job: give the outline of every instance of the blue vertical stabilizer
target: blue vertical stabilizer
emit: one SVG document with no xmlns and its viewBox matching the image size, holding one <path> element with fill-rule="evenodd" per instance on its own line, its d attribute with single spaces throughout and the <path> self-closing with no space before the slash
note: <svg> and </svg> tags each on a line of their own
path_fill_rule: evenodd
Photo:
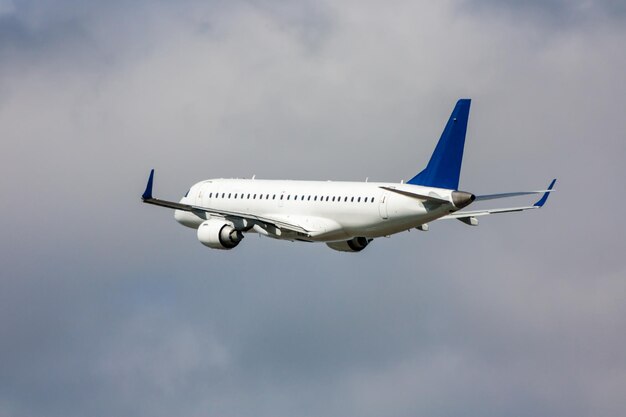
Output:
<svg viewBox="0 0 626 417">
<path fill-rule="evenodd" d="M 406 183 L 410 184 L 456 190 L 458 189 L 466 133 L 471 99 L 460 99 L 457 103 L 448 121 L 436 147 L 426 168 Z"/>
</svg>

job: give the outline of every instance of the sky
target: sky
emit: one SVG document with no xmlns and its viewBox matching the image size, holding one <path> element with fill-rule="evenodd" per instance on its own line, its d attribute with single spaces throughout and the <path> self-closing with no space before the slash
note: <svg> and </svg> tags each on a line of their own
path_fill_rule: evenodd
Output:
<svg viewBox="0 0 626 417">
<path fill-rule="evenodd" d="M 361 416 L 622 416 L 626 414 L 626 304 L 625 223 L 618 212 L 626 203 L 622 179 L 626 177 L 626 2 L 619 0 L 494 1 L 490 0 L 396 1 L 166 0 L 0 0 L 0 416 Z M 172 211 L 140 203 L 150 168 L 156 168 L 154 196 L 176 201 L 199 179 L 238 177 L 391 181 L 407 180 L 424 167 L 458 97 L 473 98 L 460 189 L 480 194 L 543 188 L 556 176 L 557 188 L 542 211 L 484 217 L 475 229 L 456 221 L 434 222 L 427 233 L 415 231 L 375 240 L 358 255 L 335 252 L 321 244 L 288 243 L 250 235 L 233 251 L 210 250 L 199 243 L 194 232 L 175 223 Z"/>
</svg>

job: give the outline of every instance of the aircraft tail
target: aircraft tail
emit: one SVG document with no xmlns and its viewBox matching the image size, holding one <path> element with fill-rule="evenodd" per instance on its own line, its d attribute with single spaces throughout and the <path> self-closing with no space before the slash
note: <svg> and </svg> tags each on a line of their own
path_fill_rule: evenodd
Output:
<svg viewBox="0 0 626 417">
<path fill-rule="evenodd" d="M 414 177 L 406 182 L 410 184 L 456 190 L 458 189 L 466 133 L 471 99 L 460 99 L 457 103 L 448 121 L 436 147 L 426 168 Z"/>
</svg>

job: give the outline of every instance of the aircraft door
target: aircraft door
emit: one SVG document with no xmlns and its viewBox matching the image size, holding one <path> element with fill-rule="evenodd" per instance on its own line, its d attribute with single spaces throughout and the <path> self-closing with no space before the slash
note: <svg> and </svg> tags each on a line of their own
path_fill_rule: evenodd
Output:
<svg viewBox="0 0 626 417">
<path fill-rule="evenodd" d="M 204 195 L 202 201 L 202 205 L 206 207 L 210 207 L 214 205 L 213 202 L 214 202 L 217 195 L 218 189 L 218 188 L 211 184 L 209 188 L 204 190 Z"/>
<path fill-rule="evenodd" d="M 196 194 L 195 205 L 202 206 L 203 206 L 203 198 L 205 193 L 204 186 L 202 185 L 198 187 L 198 191 Z"/>
<path fill-rule="evenodd" d="M 378 208 L 379 210 L 379 214 L 382 219 L 388 219 L 387 203 L 388 201 L 388 195 L 385 191 L 380 199 Z"/>
<path fill-rule="evenodd" d="M 205 207 L 210 206 L 214 200 L 216 192 L 216 188 L 213 184 L 209 183 L 205 183 L 199 185 L 197 190 L 195 194 L 195 200 L 192 204 Z"/>
</svg>

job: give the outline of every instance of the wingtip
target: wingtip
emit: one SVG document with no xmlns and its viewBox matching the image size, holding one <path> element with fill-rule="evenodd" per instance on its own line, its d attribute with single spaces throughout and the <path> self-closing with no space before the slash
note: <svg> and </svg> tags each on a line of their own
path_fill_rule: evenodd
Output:
<svg viewBox="0 0 626 417">
<path fill-rule="evenodd" d="M 546 191 L 543 195 L 540 200 L 537 201 L 534 205 L 534 206 L 539 208 L 543 206 L 546 202 L 549 196 L 550 192 L 552 192 L 552 191 L 557 179 L 556 178 L 552 180 L 552 181 L 547 189 L 549 191 Z"/>
<path fill-rule="evenodd" d="M 142 200 L 145 200 L 152 199 L 153 178 L 154 174 L 154 169 L 151 169 L 151 170 L 146 188 L 142 196 Z"/>
</svg>

